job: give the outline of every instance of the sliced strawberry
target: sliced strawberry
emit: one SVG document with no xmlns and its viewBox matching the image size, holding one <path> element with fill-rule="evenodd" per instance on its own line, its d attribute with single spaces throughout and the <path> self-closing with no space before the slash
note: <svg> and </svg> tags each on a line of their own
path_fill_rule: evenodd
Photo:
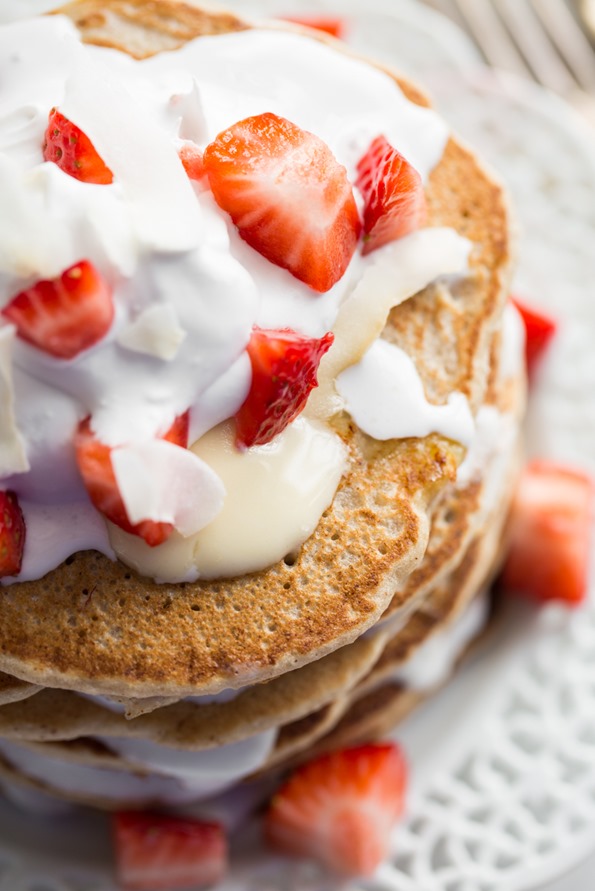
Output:
<svg viewBox="0 0 595 891">
<path fill-rule="evenodd" d="M 125 506 L 119 491 L 111 460 L 111 448 L 98 440 L 91 429 L 89 416 L 80 423 L 74 442 L 77 464 L 92 503 L 107 519 L 127 532 L 140 537 L 151 547 L 158 546 L 168 539 L 174 529 L 173 524 L 146 520 L 134 525 L 129 521 Z M 172 426 L 162 438 L 186 449 L 188 442 L 189 416 L 187 411 L 175 420 Z"/>
<path fill-rule="evenodd" d="M 289 15 L 282 18 L 285 20 L 297 24 L 312 28 L 326 33 L 337 38 L 344 38 L 346 29 L 345 24 L 345 20 L 339 17 L 323 16 L 311 15 L 313 16 L 301 16 Z"/>
<path fill-rule="evenodd" d="M 89 261 L 85 260 L 73 265 L 54 280 L 40 280 L 11 299 L 2 311 L 2 315 L 16 325 L 20 337 L 45 352 L 57 358 L 72 359 L 104 337 L 113 322 L 114 310 L 111 289 L 97 270 Z"/>
<path fill-rule="evenodd" d="M 66 173 L 83 182 L 97 184 L 111 184 L 113 180 L 113 174 L 103 161 L 87 136 L 55 108 L 50 113 L 43 146 L 43 155 L 45 160 L 54 162 Z"/>
<path fill-rule="evenodd" d="M 528 465 L 520 479 L 513 505 L 510 522 L 510 549 L 503 569 L 502 582 L 507 589 L 527 594 L 541 601 L 556 600 L 572 605 L 582 602 L 586 595 L 594 492 L 593 482 L 587 475 L 577 470 L 548 461 L 533 461 Z"/>
<path fill-rule="evenodd" d="M 336 872 L 345 875 L 371 875 L 387 854 L 391 829 L 402 812 L 406 777 L 405 761 L 400 749 L 395 744 L 370 744 L 322 756 L 299 768 L 274 797 L 267 815 L 265 829 L 268 840 L 286 853 L 317 859 Z"/>
<path fill-rule="evenodd" d="M 199 181 L 206 175 L 203 152 L 196 144 L 190 141 L 185 141 L 178 151 L 178 155 L 190 180 Z"/>
<path fill-rule="evenodd" d="M 285 429 L 303 409 L 310 392 L 317 384 L 317 372 L 320 361 L 331 345 L 334 338 L 330 332 L 319 339 L 307 337 L 289 329 L 266 329 L 254 328 L 247 349 L 252 368 L 252 381 L 248 396 L 236 415 L 236 442 L 239 448 L 266 444 Z"/>
<path fill-rule="evenodd" d="M 366 254 L 423 226 L 427 217 L 427 209 L 422 180 L 416 169 L 395 149 L 390 145 L 384 136 L 378 136 L 373 141 L 364 156 L 357 165 L 358 177 L 356 184 L 364 198 L 364 216 L 363 221 L 364 237 L 363 254 Z"/>
<path fill-rule="evenodd" d="M 114 816 L 114 832 L 117 876 L 120 887 L 133 891 L 169 891 L 181 888 L 201 888 L 213 885 L 223 880 L 227 867 L 227 841 L 222 827 L 218 824 L 191 819 L 144 812 L 122 812 Z"/>
<path fill-rule="evenodd" d="M 21 570 L 26 534 L 26 528 L 24 518 L 16 494 L 10 491 L 0 491 L 0 578 L 7 576 L 17 576 Z"/>
<path fill-rule="evenodd" d="M 557 323 L 550 317 L 530 307 L 515 296 L 510 298 L 523 319 L 526 333 L 526 356 L 527 368 L 530 375 L 534 372 L 537 363 L 556 331 Z"/>
<path fill-rule="evenodd" d="M 361 227 L 352 189 L 345 172 L 323 140 L 273 113 L 264 113 L 239 122 L 220 134 L 205 150 L 204 163 L 215 199 L 221 208 L 229 213 L 242 238 L 271 262 L 284 268 L 316 291 L 327 292 L 343 275 L 355 250 Z"/>
</svg>

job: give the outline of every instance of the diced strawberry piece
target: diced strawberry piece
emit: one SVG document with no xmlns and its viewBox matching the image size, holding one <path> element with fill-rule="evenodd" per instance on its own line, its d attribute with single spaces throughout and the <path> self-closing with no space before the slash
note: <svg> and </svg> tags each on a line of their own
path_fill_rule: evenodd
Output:
<svg viewBox="0 0 595 891">
<path fill-rule="evenodd" d="M 7 576 L 17 576 L 21 570 L 26 534 L 26 528 L 24 518 L 16 494 L 10 491 L 0 491 L 0 578 Z"/>
<path fill-rule="evenodd" d="M 97 270 L 89 261 L 85 260 L 73 265 L 54 280 L 40 280 L 11 299 L 2 311 L 2 315 L 17 326 L 18 336 L 52 356 L 62 359 L 72 359 L 104 337 L 113 322 L 114 310 L 111 289 Z"/>
<path fill-rule="evenodd" d="M 196 144 L 190 141 L 185 141 L 178 151 L 178 154 L 188 176 L 191 180 L 198 181 L 202 179 L 206 174 L 203 152 Z"/>
<path fill-rule="evenodd" d="M 95 508 L 113 523 L 128 533 L 142 537 L 150 547 L 158 546 L 168 539 L 174 528 L 170 523 L 145 520 L 137 524 L 132 524 L 128 517 L 125 506 L 119 491 L 111 459 L 112 448 L 99 441 L 92 432 L 89 416 L 80 423 L 74 442 L 77 464 L 90 498 Z M 189 413 L 187 412 L 175 419 L 172 426 L 162 438 L 183 448 L 188 446 Z"/>
<path fill-rule="evenodd" d="M 214 885 L 222 880 L 227 868 L 227 841 L 222 827 L 218 824 L 191 819 L 144 812 L 121 812 L 114 816 L 114 832 L 117 876 L 120 886 L 128 891 L 170 891 L 182 888 L 201 888 Z"/>
<path fill-rule="evenodd" d="M 303 16 L 289 15 L 283 17 L 284 20 L 318 30 L 340 39 L 344 37 L 346 29 L 345 24 L 345 20 L 339 17 L 323 16 L 311 15 L 313 16 Z"/>
<path fill-rule="evenodd" d="M 541 601 L 556 600 L 572 605 L 581 603 L 586 596 L 590 545 L 591 519 L 593 510 L 594 488 L 592 480 L 583 472 L 549 461 L 532 461 L 521 476 L 513 505 L 509 527 L 510 547 L 502 575 L 502 584 L 509 590 L 527 594 Z"/>
<path fill-rule="evenodd" d="M 521 315 L 525 326 L 526 336 L 526 356 L 527 368 L 530 375 L 534 372 L 537 363 L 556 331 L 558 325 L 552 318 L 530 307 L 513 295 L 512 301 Z"/>
<path fill-rule="evenodd" d="M 319 339 L 307 337 L 289 329 L 262 329 L 254 327 L 247 349 L 252 368 L 252 380 L 248 396 L 236 415 L 236 443 L 240 449 L 268 443 L 291 423 L 304 407 L 310 392 L 317 384 L 317 372 L 320 361 L 331 345 L 334 338 L 330 332 Z"/>
<path fill-rule="evenodd" d="M 323 140 L 273 113 L 264 113 L 239 122 L 220 134 L 205 150 L 204 163 L 215 199 L 221 208 L 229 213 L 243 239 L 271 262 L 286 269 L 316 291 L 327 292 L 343 275 L 356 248 L 361 227 L 352 189 L 345 172 Z"/>
<path fill-rule="evenodd" d="M 406 779 L 406 765 L 401 751 L 395 744 L 370 744 L 324 755 L 299 768 L 274 797 L 267 815 L 265 829 L 268 840 L 286 853 L 317 859 L 339 874 L 354 876 L 370 876 L 387 854 L 391 830 L 402 812 Z"/>
<path fill-rule="evenodd" d="M 113 180 L 113 174 L 100 157 L 89 138 L 74 124 L 54 108 L 50 113 L 43 146 L 43 155 L 45 160 L 54 162 L 66 173 L 83 182 L 95 184 L 111 184 Z"/>
<path fill-rule="evenodd" d="M 367 254 L 388 243 L 412 232 L 424 225 L 427 217 L 427 209 L 422 180 L 416 169 L 395 149 L 390 145 L 384 136 L 378 136 L 373 141 L 364 156 L 357 165 L 358 177 L 356 184 L 364 198 L 364 212 L 363 225 L 364 233 L 363 254 Z"/>
</svg>

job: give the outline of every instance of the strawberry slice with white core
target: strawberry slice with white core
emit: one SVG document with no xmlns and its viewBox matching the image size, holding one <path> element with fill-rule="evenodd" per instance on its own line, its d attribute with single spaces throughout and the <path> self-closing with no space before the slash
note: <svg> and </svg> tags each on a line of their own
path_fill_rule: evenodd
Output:
<svg viewBox="0 0 595 891">
<path fill-rule="evenodd" d="M 502 574 L 502 583 L 506 589 L 528 595 L 540 601 L 557 601 L 572 605 L 580 604 L 586 597 L 592 520 L 595 488 L 590 477 L 581 471 L 548 461 L 533 461 L 526 468 L 520 479 L 513 504 L 509 526 L 510 546 Z"/>
<path fill-rule="evenodd" d="M 90 418 L 86 418 L 80 424 L 74 441 L 77 464 L 90 498 L 95 508 L 113 523 L 129 533 L 143 538 L 152 548 L 166 541 L 174 530 L 173 523 L 147 520 L 135 524 L 130 521 L 116 479 L 112 462 L 113 449 L 98 440 L 91 429 Z M 185 449 L 187 449 L 189 417 L 187 412 L 175 420 L 163 439 Z"/>
<path fill-rule="evenodd" d="M 21 570 L 26 534 L 25 521 L 16 494 L 10 491 L 0 491 L 0 578 L 10 576 L 17 576 Z"/>
<path fill-rule="evenodd" d="M 115 815 L 113 824 L 118 885 L 127 891 L 170 891 L 174 889 L 211 887 L 223 879 L 227 870 L 228 857 L 226 836 L 221 825 L 188 818 L 176 817 L 144 812 L 123 812 Z"/>
<path fill-rule="evenodd" d="M 338 874 L 353 876 L 370 876 L 388 853 L 391 829 L 402 813 L 406 780 L 406 765 L 401 751 L 395 744 L 371 744 L 343 750 L 319 757 L 298 769 L 273 798 L 266 819 L 265 831 L 270 843 L 286 853 L 318 860 Z"/>
<path fill-rule="evenodd" d="M 425 224 L 427 217 L 427 208 L 422 180 L 418 171 L 381 135 L 375 138 L 357 166 L 358 177 L 356 183 L 364 200 L 363 224 L 364 236 L 362 254 L 367 254 L 388 243 L 409 234 Z"/>
<path fill-rule="evenodd" d="M 204 164 L 215 199 L 221 208 L 229 213 L 243 239 L 271 262 L 288 270 L 297 278 L 319 292 L 326 292 L 342 277 L 355 251 L 361 227 L 353 193 L 345 168 L 340 165 L 329 148 L 319 137 L 272 113 L 265 113 L 240 121 L 221 133 L 204 151 Z"/>
<path fill-rule="evenodd" d="M 519 312 L 524 323 L 526 335 L 525 350 L 527 369 L 530 376 L 534 373 L 537 364 L 557 330 L 557 324 L 555 320 L 542 312 L 531 307 L 514 295 L 511 300 Z"/>
<path fill-rule="evenodd" d="M 268 443 L 291 423 L 303 409 L 312 389 L 317 386 L 317 371 L 321 359 L 333 342 L 333 334 L 329 332 L 319 339 L 307 337 L 289 329 L 266 329 L 254 328 L 247 349 L 252 368 L 252 380 L 247 398 L 235 416 L 236 426 L 236 443 L 240 449 Z"/>
<path fill-rule="evenodd" d="M 83 182 L 94 184 L 111 184 L 113 180 L 113 175 L 96 150 L 91 141 L 79 127 L 54 108 L 50 113 L 43 146 L 43 155 L 45 160 L 53 162 L 67 174 Z"/>
<path fill-rule="evenodd" d="M 113 321 L 114 309 L 111 289 L 91 262 L 84 260 L 70 267 L 54 280 L 40 280 L 11 299 L 2 310 L 2 315 L 16 326 L 19 337 L 52 356 L 69 361 L 102 339 L 108 331 Z"/>
</svg>

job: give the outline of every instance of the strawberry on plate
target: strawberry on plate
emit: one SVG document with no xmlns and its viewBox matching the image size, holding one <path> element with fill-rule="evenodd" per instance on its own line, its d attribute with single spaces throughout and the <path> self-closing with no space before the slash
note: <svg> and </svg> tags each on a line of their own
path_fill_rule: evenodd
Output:
<svg viewBox="0 0 595 891">
<path fill-rule="evenodd" d="M 223 879 L 227 868 L 227 841 L 222 827 L 218 824 L 191 819 L 144 812 L 122 812 L 115 815 L 113 823 L 116 858 L 116 869 L 119 885 L 128 891 L 173 891 L 173 889 L 210 887 Z"/>
<path fill-rule="evenodd" d="M 296 24 L 301 25 L 318 30 L 340 39 L 344 37 L 346 29 L 344 19 L 334 16 L 320 16 L 316 15 L 306 16 L 288 15 L 283 17 L 284 20 Z"/>
<path fill-rule="evenodd" d="M 367 876 L 372 874 L 388 852 L 391 829 L 402 813 L 406 778 L 406 765 L 401 751 L 395 744 L 367 744 L 321 756 L 299 768 L 274 796 L 266 817 L 265 832 L 270 843 L 286 853 L 317 859 L 338 874 L 353 876 Z"/>
<path fill-rule="evenodd" d="M 56 163 L 64 172 L 81 181 L 94 184 L 111 184 L 113 180 L 113 174 L 103 161 L 90 140 L 80 129 L 57 110 L 53 108 L 50 113 L 43 146 L 43 155 L 45 160 Z"/>
<path fill-rule="evenodd" d="M 64 271 L 60 276 L 52 280 L 40 280 L 11 299 L 1 312 L 3 316 L 15 325 L 19 336 L 39 349 L 57 358 L 70 360 L 98 342 L 107 332 L 112 324 L 114 309 L 111 289 L 96 268 L 88 260 L 83 260 Z"/>
<path fill-rule="evenodd" d="M 16 494 L 10 491 L 0 491 L 0 578 L 7 576 L 17 576 L 21 570 L 26 534 L 26 528 L 24 518 Z"/>
<path fill-rule="evenodd" d="M 531 307 L 514 295 L 511 300 L 519 312 L 524 323 L 526 335 L 526 348 L 525 346 L 527 368 L 530 376 L 533 372 L 537 363 L 556 331 L 557 325 L 554 319 Z"/>
<path fill-rule="evenodd" d="M 373 140 L 366 153 L 357 165 L 358 176 L 356 183 L 364 199 L 363 228 L 364 232 L 363 255 L 367 254 L 388 243 L 412 232 L 424 225 L 427 217 L 427 209 L 422 180 L 418 172 L 381 134 Z"/>
<path fill-rule="evenodd" d="M 326 292 L 342 277 L 356 249 L 361 227 L 352 189 L 345 171 L 322 140 L 287 120 L 271 113 L 264 113 L 241 121 L 219 134 L 205 150 L 204 161 L 212 191 L 219 206 L 230 215 L 242 238 L 269 261 L 284 268 L 317 292 Z"/>
<path fill-rule="evenodd" d="M 247 349 L 252 368 L 252 378 L 250 390 L 245 401 L 235 416 L 236 426 L 236 443 L 240 449 L 266 444 L 285 429 L 302 410 L 312 389 L 317 385 L 317 371 L 321 359 L 333 342 L 333 335 L 329 332 L 319 339 L 306 337 L 290 329 L 262 329 L 254 327 Z"/>
<path fill-rule="evenodd" d="M 175 527 L 170 523 L 145 520 L 135 525 L 129 521 L 124 503 L 119 491 L 111 459 L 112 448 L 98 440 L 91 429 L 90 418 L 86 417 L 79 425 L 74 442 L 77 464 L 89 496 L 95 508 L 113 523 L 128 533 L 141 537 L 151 547 L 157 546 L 168 539 Z M 162 438 L 183 448 L 188 448 L 189 413 L 187 412 L 175 419 L 172 426 Z"/>
<path fill-rule="evenodd" d="M 528 465 L 520 479 L 512 509 L 509 527 L 510 547 L 502 572 L 502 584 L 506 589 L 527 594 L 541 601 L 556 600 L 573 606 L 581 603 L 586 597 L 594 491 L 593 481 L 585 473 L 550 461 L 536 460 Z"/>
</svg>

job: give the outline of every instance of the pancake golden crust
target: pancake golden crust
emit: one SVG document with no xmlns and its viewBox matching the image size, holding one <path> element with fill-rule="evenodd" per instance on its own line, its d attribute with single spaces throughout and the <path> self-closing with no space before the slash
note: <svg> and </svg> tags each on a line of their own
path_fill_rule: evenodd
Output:
<svg viewBox="0 0 595 891">
<path fill-rule="evenodd" d="M 3 706 L 0 710 L 0 738 L 35 741 L 70 740 L 83 736 L 106 736 L 149 739 L 155 742 L 176 747 L 198 750 L 237 740 L 300 718 L 317 710 L 353 687 L 376 664 L 387 637 L 380 633 L 360 639 L 322 659 L 266 683 L 245 690 L 232 701 L 200 705 L 181 702 L 131 720 L 70 691 L 45 689 L 27 701 Z"/>
<path fill-rule="evenodd" d="M 349 466 L 332 505 L 296 557 L 238 580 L 160 586 L 93 552 L 77 554 L 40 581 L 15 584 L 5 590 L 0 608 L 0 669 L 32 683 L 128 697 L 197 695 L 271 678 L 322 657 L 354 640 L 380 617 L 393 595 L 420 564 L 428 541 L 428 512 L 434 499 L 454 480 L 463 449 L 438 437 L 374 443 L 341 418 L 336 423 L 350 450 Z M 471 274 L 450 291 L 441 283 L 430 287 L 393 311 L 384 334 L 414 356 L 429 398 L 442 403 L 455 388 L 469 395 L 474 406 L 481 402 L 489 377 L 489 345 L 507 293 L 510 258 L 507 207 L 500 185 L 487 175 L 471 151 L 450 139 L 444 157 L 430 178 L 428 197 L 431 225 L 452 226 L 472 240 Z M 199 11 L 167 0 L 111 0 L 102 3 L 81 0 L 62 9 L 78 24 L 86 40 L 119 47 L 141 57 L 177 45 L 194 35 L 226 32 L 244 27 L 234 16 Z M 425 97 L 406 82 L 398 81 L 412 100 L 425 104 Z"/>
</svg>

